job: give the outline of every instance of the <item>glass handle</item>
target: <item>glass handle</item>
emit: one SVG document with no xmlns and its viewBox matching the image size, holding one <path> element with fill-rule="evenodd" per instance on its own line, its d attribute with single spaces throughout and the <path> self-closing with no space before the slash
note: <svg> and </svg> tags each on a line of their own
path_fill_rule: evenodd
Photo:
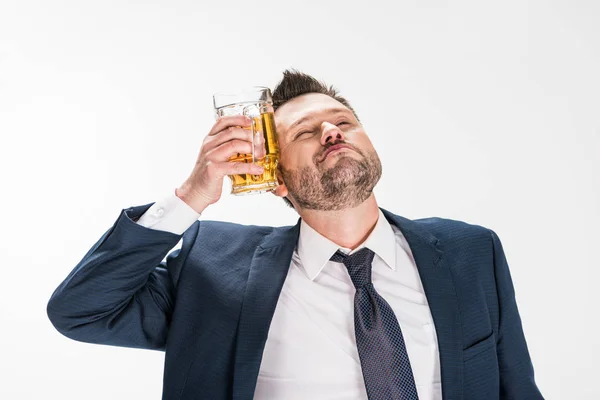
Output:
<svg viewBox="0 0 600 400">
<path fill-rule="evenodd" d="M 250 110 L 251 108 L 255 108 L 255 106 L 251 105 L 252 106 L 247 106 L 243 108 L 243 114 L 251 119 L 252 141 L 251 149 L 252 151 L 252 163 L 256 163 L 255 150 L 255 144 L 256 134 L 258 133 L 256 127 L 256 121 L 253 115 L 251 115 Z"/>
</svg>

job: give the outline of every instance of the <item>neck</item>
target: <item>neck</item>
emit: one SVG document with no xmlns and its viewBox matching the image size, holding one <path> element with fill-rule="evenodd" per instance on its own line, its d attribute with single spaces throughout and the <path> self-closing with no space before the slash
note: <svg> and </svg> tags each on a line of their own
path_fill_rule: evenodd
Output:
<svg viewBox="0 0 600 400">
<path fill-rule="evenodd" d="M 374 194 L 371 194 L 368 199 L 356 207 L 347 209 L 332 211 L 303 210 L 299 213 L 301 218 L 310 226 L 323 236 L 342 247 L 353 249 L 357 248 L 369 235 L 375 226 L 379 215 L 379 209 Z"/>
</svg>

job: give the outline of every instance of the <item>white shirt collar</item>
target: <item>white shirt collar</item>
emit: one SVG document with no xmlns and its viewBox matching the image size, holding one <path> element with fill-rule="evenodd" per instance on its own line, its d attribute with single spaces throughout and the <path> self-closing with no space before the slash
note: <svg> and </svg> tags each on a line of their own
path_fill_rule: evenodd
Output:
<svg viewBox="0 0 600 400">
<path fill-rule="evenodd" d="M 301 264 L 310 280 L 316 279 L 331 257 L 338 249 L 347 254 L 351 254 L 366 246 L 383 260 L 388 267 L 395 271 L 396 249 L 396 240 L 394 231 L 380 209 L 379 214 L 375 227 L 365 241 L 352 251 L 350 249 L 339 246 L 319 233 L 311 227 L 303 220 L 301 220 L 300 232 L 297 247 L 297 251 Z"/>
</svg>

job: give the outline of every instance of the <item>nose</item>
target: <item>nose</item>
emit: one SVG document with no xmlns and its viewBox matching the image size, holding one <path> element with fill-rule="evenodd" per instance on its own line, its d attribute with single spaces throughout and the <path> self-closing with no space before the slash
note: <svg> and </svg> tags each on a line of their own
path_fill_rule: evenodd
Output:
<svg viewBox="0 0 600 400">
<path fill-rule="evenodd" d="M 344 134 L 341 129 L 337 126 L 328 122 L 323 122 L 321 126 L 321 145 L 324 146 L 331 142 L 343 141 L 345 138 Z"/>
</svg>

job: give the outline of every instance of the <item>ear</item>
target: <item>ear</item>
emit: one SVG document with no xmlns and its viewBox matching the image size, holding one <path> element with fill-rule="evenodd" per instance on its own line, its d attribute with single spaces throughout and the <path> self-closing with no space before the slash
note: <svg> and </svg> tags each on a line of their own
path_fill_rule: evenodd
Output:
<svg viewBox="0 0 600 400">
<path fill-rule="evenodd" d="M 278 187 L 274 190 L 270 192 L 274 194 L 279 197 L 285 197 L 288 195 L 288 191 L 287 187 L 283 181 L 278 172 L 277 180 L 278 178 Z"/>
</svg>

